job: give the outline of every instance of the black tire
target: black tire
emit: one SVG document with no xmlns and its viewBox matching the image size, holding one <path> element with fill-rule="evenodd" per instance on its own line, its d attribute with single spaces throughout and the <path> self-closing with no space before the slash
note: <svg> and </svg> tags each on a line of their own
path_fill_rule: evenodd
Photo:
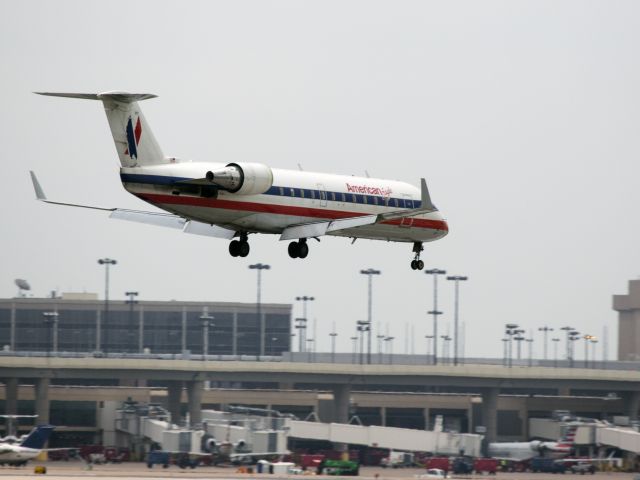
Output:
<svg viewBox="0 0 640 480">
<path fill-rule="evenodd" d="M 241 241 L 243 242 L 239 242 L 238 253 L 239 257 L 247 257 L 250 251 L 250 245 L 245 241 Z"/>
<path fill-rule="evenodd" d="M 298 258 L 299 254 L 299 251 L 298 246 L 299 246 L 298 242 L 291 242 L 288 247 L 288 253 L 291 258 Z"/>
<path fill-rule="evenodd" d="M 424 266 L 424 262 L 421 260 L 417 260 L 417 269 L 419 270 L 423 270 Z"/>
<path fill-rule="evenodd" d="M 235 257 L 239 256 L 240 250 L 240 241 L 236 240 L 234 240 L 230 242 L 229 247 L 229 252 L 231 256 Z"/>
<path fill-rule="evenodd" d="M 298 258 L 302 259 L 306 258 L 309 252 L 309 248 L 307 244 L 305 243 L 299 243 L 298 250 Z"/>
<path fill-rule="evenodd" d="M 413 270 L 417 270 L 418 266 L 417 268 L 417 262 L 416 260 L 412 260 L 410 266 L 411 264 L 411 269 Z"/>
</svg>

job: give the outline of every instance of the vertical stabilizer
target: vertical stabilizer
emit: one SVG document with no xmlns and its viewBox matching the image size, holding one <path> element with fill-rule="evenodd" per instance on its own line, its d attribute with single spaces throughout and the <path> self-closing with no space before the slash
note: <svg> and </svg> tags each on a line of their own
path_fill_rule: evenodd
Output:
<svg viewBox="0 0 640 480">
<path fill-rule="evenodd" d="M 51 425 L 39 425 L 33 429 L 21 444 L 20 446 L 35 449 L 42 449 L 46 443 L 50 435 L 55 427 Z"/>
<path fill-rule="evenodd" d="M 70 93 L 35 92 L 42 95 L 97 100 L 102 100 L 120 162 L 123 167 L 132 167 L 166 163 L 163 153 L 152 132 L 139 106 L 138 101 L 156 97 L 151 94 L 135 94 L 123 92 L 109 92 L 98 94 Z"/>
</svg>

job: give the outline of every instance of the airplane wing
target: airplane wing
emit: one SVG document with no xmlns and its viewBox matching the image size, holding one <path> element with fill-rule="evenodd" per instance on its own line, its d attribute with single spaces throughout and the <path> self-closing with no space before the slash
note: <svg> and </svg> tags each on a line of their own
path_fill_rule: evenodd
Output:
<svg viewBox="0 0 640 480">
<path fill-rule="evenodd" d="M 143 211 L 118 208 L 110 208 L 71 203 L 48 200 L 34 172 L 30 172 L 37 200 L 51 204 L 76 207 L 110 212 L 110 218 L 118 219 L 177 229 L 181 229 L 185 233 L 228 239 L 234 238 L 236 231 L 215 225 L 211 225 L 192 220 L 188 220 L 179 216 L 167 213 Z"/>
<path fill-rule="evenodd" d="M 376 215 L 366 215 L 327 221 L 315 222 L 311 222 L 303 224 L 295 225 L 285 228 L 281 235 L 280 240 L 285 240 L 316 237 L 325 235 L 331 232 L 347 229 L 383 222 L 389 220 L 401 218 L 407 218 L 436 211 L 438 210 L 432 202 L 425 179 L 421 177 L 421 205 L 419 208 L 398 210 Z"/>
</svg>

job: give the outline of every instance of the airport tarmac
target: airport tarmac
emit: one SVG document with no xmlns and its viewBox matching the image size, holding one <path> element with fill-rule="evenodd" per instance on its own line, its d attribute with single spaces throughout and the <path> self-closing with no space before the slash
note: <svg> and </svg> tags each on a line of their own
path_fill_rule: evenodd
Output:
<svg viewBox="0 0 640 480">
<path fill-rule="evenodd" d="M 99 478 L 103 480 L 116 479 L 120 480 L 144 478 L 151 479 L 217 479 L 221 480 L 230 479 L 253 479 L 258 478 L 275 480 L 284 479 L 299 479 L 313 475 L 295 475 L 243 474 L 237 473 L 235 468 L 209 467 L 182 470 L 175 466 L 166 469 L 156 466 L 150 470 L 144 463 L 130 463 L 99 465 L 95 465 L 90 469 L 82 462 L 37 462 L 21 468 L 9 467 L 0 467 L 0 476 L 1 480 L 23 479 L 27 477 L 38 477 L 50 480 L 62 480 L 70 478 Z M 360 478 L 375 480 L 386 480 L 415 479 L 417 475 L 423 474 L 426 470 L 417 468 L 405 469 L 383 469 L 379 467 L 362 467 Z M 555 474 L 511 473 L 499 473 L 495 476 L 484 475 L 453 475 L 448 478 L 469 479 L 526 480 L 530 479 L 543 480 L 559 479 L 559 475 Z M 591 480 L 633 480 L 639 473 L 623 473 L 599 472 L 587 477 Z M 35 465 L 44 465 L 48 468 L 46 475 L 34 475 L 34 469 Z M 313 476 L 319 479 L 341 479 L 353 477 Z"/>
</svg>

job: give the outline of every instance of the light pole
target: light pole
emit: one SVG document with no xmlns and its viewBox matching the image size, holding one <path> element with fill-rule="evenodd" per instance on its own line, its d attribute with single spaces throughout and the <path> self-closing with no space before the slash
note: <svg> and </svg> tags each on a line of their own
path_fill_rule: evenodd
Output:
<svg viewBox="0 0 640 480">
<path fill-rule="evenodd" d="M 370 341 L 370 331 L 371 331 L 369 322 L 364 320 L 358 320 L 357 323 L 357 331 L 360 338 L 360 363 L 363 364 L 364 362 L 364 337 L 367 333 Z M 370 354 L 370 348 L 368 353 Z M 369 346 L 370 347 L 370 343 Z"/>
<path fill-rule="evenodd" d="M 501 340 L 503 343 L 503 366 L 507 366 L 507 353 L 509 338 L 505 338 L 507 337 L 501 339 Z"/>
<path fill-rule="evenodd" d="M 376 337 L 378 341 L 378 361 L 381 365 L 383 362 L 383 343 L 385 336 L 386 335 L 380 334 L 379 333 Z"/>
<path fill-rule="evenodd" d="M 442 356 L 443 360 L 443 364 L 447 364 L 450 363 L 449 360 L 449 344 L 452 339 L 449 335 L 441 335 L 440 339 L 441 338 L 443 342 L 443 354 Z"/>
<path fill-rule="evenodd" d="M 257 270 L 257 304 L 256 311 L 258 335 L 257 356 L 257 360 L 260 361 L 260 356 L 264 354 L 263 347 L 264 349 L 264 331 L 262 323 L 261 306 L 261 275 L 263 270 L 269 270 L 271 267 L 267 264 L 258 263 L 256 264 L 249 265 L 249 269 L 253 270 Z"/>
<path fill-rule="evenodd" d="M 116 260 L 108 258 L 98 259 L 98 264 L 105 266 L 105 306 L 104 310 L 105 314 L 103 332 L 104 330 L 104 346 L 103 350 L 106 355 L 108 355 L 108 351 L 109 313 L 109 266 L 118 264 Z"/>
<path fill-rule="evenodd" d="M 505 325 L 505 333 L 508 339 L 508 346 L 507 365 L 510 369 L 512 366 L 512 348 L 513 336 L 517 334 L 518 329 L 518 325 L 510 323 Z"/>
<path fill-rule="evenodd" d="M 560 338 L 552 338 L 553 345 L 554 349 L 554 368 L 557 368 L 558 352 L 558 343 L 560 342 Z"/>
<path fill-rule="evenodd" d="M 554 331 L 554 329 L 545 325 L 546 326 L 540 327 L 539 326 L 538 331 L 542 331 L 543 333 L 543 356 L 544 360 L 547 360 L 547 356 L 548 336 L 548 332 Z"/>
<path fill-rule="evenodd" d="M 49 312 L 43 312 L 44 323 L 47 327 L 48 334 L 47 339 L 46 354 L 49 358 L 51 349 L 55 354 L 57 351 L 57 330 L 58 318 L 59 314 L 56 310 Z M 52 329 L 53 331 L 53 341 L 52 338 Z"/>
<path fill-rule="evenodd" d="M 306 329 L 308 324 L 307 309 L 307 302 L 314 301 L 315 297 L 303 295 L 305 296 L 297 296 L 295 301 L 301 301 L 303 306 L 303 317 L 295 320 L 299 321 L 301 325 L 305 325 L 297 328 L 301 328 L 300 332 L 302 333 L 304 330 L 304 335 L 300 337 L 299 342 L 299 346 L 300 352 L 305 351 L 306 347 Z"/>
<path fill-rule="evenodd" d="M 299 352 L 304 352 L 306 343 L 306 334 L 307 322 L 306 318 L 295 318 L 296 323 L 295 328 L 299 330 L 298 332 L 299 344 Z"/>
<path fill-rule="evenodd" d="M 433 275 L 434 281 L 433 305 L 433 309 L 427 313 L 433 315 L 433 332 L 434 340 L 433 365 L 437 365 L 437 340 L 438 336 L 437 331 L 437 316 L 443 313 L 437 309 L 437 281 L 438 275 L 445 275 L 447 271 L 435 268 L 429 270 L 425 270 L 425 274 Z"/>
<path fill-rule="evenodd" d="M 135 299 L 139 294 L 138 292 L 130 291 L 125 292 L 125 296 L 129 297 L 125 302 L 125 304 L 129 305 L 129 323 L 131 327 L 134 322 L 134 305 L 139 302 Z M 143 332 L 139 331 L 139 351 L 142 352 L 142 345 L 140 340 L 142 337 L 142 333 Z M 139 323 L 139 327 L 141 326 Z"/>
<path fill-rule="evenodd" d="M 209 315 L 207 307 L 204 307 L 202 315 L 199 317 L 203 328 L 203 355 L 202 360 L 205 361 L 208 354 L 209 346 L 209 327 L 215 325 L 211 322 L 214 320 L 214 316 Z"/>
<path fill-rule="evenodd" d="M 468 280 L 467 276 L 458 276 L 446 276 L 447 280 L 455 282 L 455 292 L 454 315 L 454 338 L 453 357 L 453 361 L 454 365 L 458 365 L 458 355 L 459 351 L 458 347 L 459 343 L 458 317 L 459 311 L 459 282 Z"/>
<path fill-rule="evenodd" d="M 393 362 L 393 341 L 395 337 L 391 336 L 386 336 L 384 340 L 388 343 L 387 351 L 389 362 L 387 363 L 392 364 Z"/>
<path fill-rule="evenodd" d="M 577 331 L 571 331 L 568 338 L 570 347 L 569 349 L 570 355 L 569 359 L 570 367 L 571 368 L 575 367 L 574 366 L 574 342 L 579 340 L 580 338 L 580 333 Z"/>
<path fill-rule="evenodd" d="M 335 323 L 334 326 L 333 331 L 329 334 L 331 338 L 331 359 L 332 363 L 335 363 L 335 354 L 336 338 L 338 334 L 335 330 Z"/>
<path fill-rule="evenodd" d="M 349 338 L 352 340 L 352 364 L 356 364 L 357 346 L 358 336 L 353 336 Z"/>
<path fill-rule="evenodd" d="M 305 340 L 308 342 L 309 346 L 307 350 L 308 354 L 308 362 L 311 363 L 312 361 L 312 357 L 314 360 L 315 359 L 314 355 L 313 358 L 312 356 L 314 352 L 314 340 L 313 338 Z"/>
<path fill-rule="evenodd" d="M 596 344 L 598 343 L 598 339 L 594 336 L 591 340 L 590 342 L 592 346 L 592 368 L 596 369 Z"/>
<path fill-rule="evenodd" d="M 371 340 L 372 311 L 372 275 L 380 275 L 381 271 L 370 268 L 365 270 L 361 270 L 359 274 L 368 275 L 368 319 L 369 327 L 367 337 L 368 335 L 367 345 L 368 343 L 367 356 L 367 363 L 371 365 L 371 347 L 372 349 Z"/>
<path fill-rule="evenodd" d="M 517 354 L 517 360 L 520 361 L 521 359 L 521 342 L 525 340 L 525 338 L 522 334 L 523 330 L 516 330 L 517 335 L 513 338 L 517 343 L 516 342 Z"/>
<path fill-rule="evenodd" d="M 585 341 L 584 350 L 585 354 L 584 359 L 584 368 L 589 368 L 589 363 L 588 356 L 589 358 L 588 351 L 589 343 L 591 339 L 595 338 L 594 336 L 587 334 L 586 334 L 582 337 Z"/>
<path fill-rule="evenodd" d="M 570 365 L 571 363 L 570 342 L 570 332 L 574 330 L 574 328 L 570 326 L 564 326 L 559 329 L 565 331 L 566 335 L 566 356 L 569 363 Z"/>
<path fill-rule="evenodd" d="M 532 367 L 532 354 L 533 338 L 526 338 L 525 341 L 527 342 L 528 346 L 528 366 L 531 367 Z"/>
<path fill-rule="evenodd" d="M 433 335 L 425 335 L 426 341 L 426 357 L 427 363 L 428 365 L 430 360 L 431 354 L 431 349 L 432 339 L 434 338 Z"/>
</svg>

